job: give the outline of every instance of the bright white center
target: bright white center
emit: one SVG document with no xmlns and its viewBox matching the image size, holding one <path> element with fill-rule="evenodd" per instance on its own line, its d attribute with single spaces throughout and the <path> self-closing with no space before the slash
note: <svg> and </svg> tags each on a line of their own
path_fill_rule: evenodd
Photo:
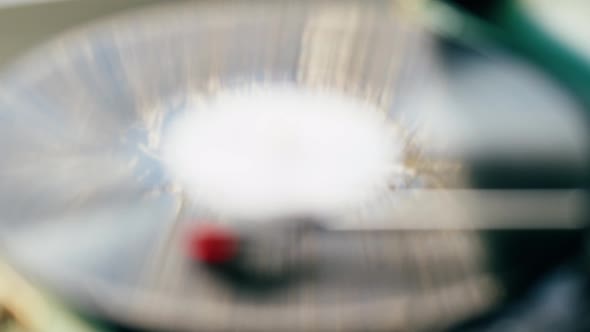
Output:
<svg viewBox="0 0 590 332">
<path fill-rule="evenodd" d="M 167 132 L 163 147 L 163 158 L 169 169 L 196 204 L 233 218 L 270 218 L 304 213 L 331 214 L 363 203 L 382 190 L 392 169 L 401 156 L 401 145 L 392 126 L 388 125 L 385 114 L 372 106 L 359 100 L 332 92 L 307 90 L 290 86 L 260 87 L 221 93 L 207 103 L 197 106 L 178 117 Z"/>
</svg>

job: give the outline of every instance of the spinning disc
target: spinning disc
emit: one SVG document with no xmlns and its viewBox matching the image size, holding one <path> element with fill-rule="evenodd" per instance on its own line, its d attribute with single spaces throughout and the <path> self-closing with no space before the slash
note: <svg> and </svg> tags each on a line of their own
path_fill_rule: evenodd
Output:
<svg viewBox="0 0 590 332">
<path fill-rule="evenodd" d="M 287 331 L 316 330 L 380 330 L 441 328 L 487 308 L 495 298 L 495 286 L 482 267 L 483 255 L 476 236 L 460 232 L 384 232 L 363 228 L 362 232 L 331 232 L 343 217 L 361 224 L 384 206 L 396 205 L 388 193 L 399 189 L 434 188 L 458 182 L 458 174 L 422 159 L 415 134 L 420 130 L 401 110 L 407 108 L 426 74 L 435 77 L 428 36 L 398 15 L 396 7 L 386 2 L 332 3 L 249 2 L 241 4 L 174 5 L 114 19 L 54 42 L 5 73 L 0 82 L 0 183 L 0 237 L 12 260 L 82 310 L 126 324 L 150 329 Z M 271 258 L 277 251 L 264 249 L 267 242 L 290 243 L 276 219 L 302 217 L 330 221 L 321 232 L 306 232 L 285 251 L 305 260 L 293 281 L 251 283 L 228 279 L 213 272 L 187 254 L 187 234 L 203 220 L 214 221 L 264 245 L 251 259 L 261 258 L 264 269 L 279 270 L 286 257 Z M 230 243 L 226 235 L 215 235 L 201 243 Z"/>
</svg>

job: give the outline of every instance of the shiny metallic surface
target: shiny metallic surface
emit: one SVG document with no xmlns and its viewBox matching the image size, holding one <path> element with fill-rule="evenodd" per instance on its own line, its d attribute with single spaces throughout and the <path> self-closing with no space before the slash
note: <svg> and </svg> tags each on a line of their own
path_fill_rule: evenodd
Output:
<svg viewBox="0 0 590 332">
<path fill-rule="evenodd" d="M 84 311 L 137 327 L 182 331 L 240 330 L 269 331 L 427 330 L 445 327 L 488 308 L 501 296 L 501 288 L 486 269 L 486 254 L 477 234 L 461 230 L 383 232 L 369 229 L 355 234 L 343 232 L 312 232 L 299 241 L 305 253 L 318 262 L 305 277 L 278 289 L 253 292 L 229 285 L 188 259 L 182 249 L 184 232 L 195 212 L 178 185 L 162 165 L 160 158 L 161 132 L 188 105 L 231 87 L 264 83 L 286 83 L 317 90 L 328 88 L 372 102 L 389 115 L 392 122 L 406 132 L 407 157 L 402 178 L 391 188 L 445 188 L 465 185 L 458 162 L 434 162 L 422 153 L 420 142 L 428 139 L 417 111 L 423 104 L 415 105 L 416 96 L 429 93 L 423 82 L 437 82 L 438 76 L 431 37 L 399 12 L 397 4 L 383 1 L 311 2 L 221 2 L 181 5 L 169 5 L 113 19 L 58 39 L 6 71 L 0 79 L 0 183 L 0 240 L 15 263 Z M 365 211 L 357 211 L 357 220 L 363 221 Z"/>
</svg>

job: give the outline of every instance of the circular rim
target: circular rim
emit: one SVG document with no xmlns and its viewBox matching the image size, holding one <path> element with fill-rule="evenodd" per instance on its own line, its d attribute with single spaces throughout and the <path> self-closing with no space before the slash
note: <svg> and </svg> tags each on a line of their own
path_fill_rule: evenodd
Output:
<svg viewBox="0 0 590 332">
<path fill-rule="evenodd" d="M 99 42 L 104 46 L 118 48 L 121 53 L 132 52 L 134 48 L 157 39 L 162 40 L 169 36 L 193 31 L 195 27 L 188 28 L 200 19 L 200 24 L 210 24 L 221 27 L 229 20 L 222 4 L 211 6 L 165 5 L 143 10 L 135 15 L 125 15 L 94 25 L 53 41 L 33 52 L 0 76 L 0 86 L 6 87 L 0 97 L 10 96 L 10 91 L 18 91 L 20 87 L 31 87 L 55 71 L 65 70 L 81 56 L 92 57 L 92 46 Z M 298 306 L 280 312 L 276 309 L 273 315 L 280 318 L 277 324 L 263 321 L 263 316 L 269 314 L 269 307 L 243 307 L 243 320 L 235 324 L 245 330 L 300 330 L 304 329 L 337 330 L 344 328 L 367 328 L 366 323 L 378 330 L 387 330 L 412 326 L 424 328 L 444 325 L 447 317 L 439 315 L 438 308 L 431 308 L 432 320 L 412 316 L 428 313 L 428 303 L 437 303 L 442 307 L 456 302 L 460 316 L 464 317 L 489 305 L 496 291 L 496 286 L 490 277 L 483 275 L 458 285 L 420 296 L 404 297 L 367 304 L 350 304 L 335 308 L 325 308 L 309 313 Z M 98 279 L 73 273 L 59 274 L 35 273 L 36 269 L 31 269 L 20 262 L 16 252 L 15 261 L 27 271 L 31 271 L 47 284 L 74 304 L 90 311 L 97 311 L 109 318 L 139 326 L 168 328 L 172 327 L 183 330 L 232 328 L 225 319 L 232 308 L 203 303 L 196 307 L 194 302 L 183 303 L 177 299 L 163 298 L 154 293 L 144 292 L 135 295 L 138 303 L 151 303 L 155 305 L 134 310 L 127 306 L 128 300 L 118 294 L 134 294 L 137 290 L 116 287 Z M 370 17 L 388 17 L 390 13 L 379 11 L 379 4 L 374 8 L 362 9 L 366 4 L 347 3 L 342 6 L 345 15 L 358 11 Z M 234 12 L 244 11 L 259 17 L 268 17 L 268 8 L 247 7 L 242 2 Z M 302 16 L 309 15 L 310 8 L 279 4 L 278 19 L 284 19 L 285 6 Z M 461 294 L 476 294 L 472 302 L 479 304 L 461 308 Z M 218 82 L 210 81 L 200 87 L 207 89 L 204 93 L 218 90 Z M 370 94 L 371 90 L 356 92 L 355 87 L 341 86 L 348 92 Z M 153 21 L 172 22 L 163 30 Z M 331 10 L 336 4 L 331 1 L 321 5 Z M 148 101 L 147 105 L 156 108 L 162 106 Z M 199 307 L 198 313 L 189 309 Z M 402 313 L 398 315 L 387 315 L 395 312 Z M 308 83 L 314 85 L 312 77 Z M 417 315 L 411 311 L 423 312 Z M 326 24 L 334 24 L 328 20 Z"/>
</svg>

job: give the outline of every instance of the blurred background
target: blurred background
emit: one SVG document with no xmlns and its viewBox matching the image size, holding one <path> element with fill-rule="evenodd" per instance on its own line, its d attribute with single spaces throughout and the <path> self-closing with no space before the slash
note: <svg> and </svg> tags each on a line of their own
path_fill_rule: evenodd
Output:
<svg viewBox="0 0 590 332">
<path fill-rule="evenodd" d="M 35 331 L 150 331 L 275 330 L 518 332 L 523 331 L 590 332 L 588 233 L 590 77 L 590 2 L 582 0 L 551 1 L 545 0 L 313 1 L 0 0 L 0 189 L 0 332 Z M 267 227 L 236 231 L 248 249 L 227 265 L 211 266 L 205 257 L 226 257 L 230 235 L 218 230 L 197 233 L 196 268 L 173 243 L 185 235 L 183 219 L 205 218 L 180 195 L 158 158 L 160 146 L 151 137 L 198 95 L 207 97 L 238 84 L 286 82 L 320 91 L 326 88 L 370 102 L 384 111 L 403 132 L 405 159 L 394 191 L 438 189 L 443 196 L 418 194 L 385 203 L 397 207 L 393 212 L 369 205 L 363 228 L 350 221 L 319 220 L 320 227 L 305 231 Z M 269 252 L 281 252 L 296 232 L 293 247 L 313 248 L 313 266 L 286 264 L 297 249 L 288 248 L 284 257 L 269 259 Z M 284 266 L 313 275 L 304 281 Z M 396 225 L 378 223 L 376 215 L 399 221 Z M 121 171 L 118 164 L 134 159 L 133 167 Z M 213 252 L 203 256 L 202 247 L 212 242 Z M 15 165 L 26 170 L 16 175 L 8 171 Z M 83 192 L 87 201 L 68 201 Z M 85 125 L 89 136 L 75 136 Z"/>
</svg>

